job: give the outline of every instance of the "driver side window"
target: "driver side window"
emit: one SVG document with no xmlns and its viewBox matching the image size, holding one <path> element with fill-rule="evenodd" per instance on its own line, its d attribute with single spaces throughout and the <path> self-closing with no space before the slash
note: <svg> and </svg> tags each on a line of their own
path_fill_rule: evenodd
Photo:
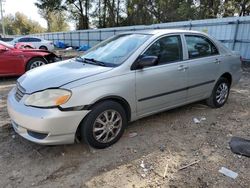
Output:
<svg viewBox="0 0 250 188">
<path fill-rule="evenodd" d="M 179 35 L 175 35 L 173 36 L 169 36 L 161 38 L 151 45 L 146 51 L 143 55 L 144 56 L 157 56 L 158 58 L 158 64 L 164 64 L 171 63 L 175 62 L 180 61 L 183 59 L 182 45 L 180 36 Z"/>
</svg>

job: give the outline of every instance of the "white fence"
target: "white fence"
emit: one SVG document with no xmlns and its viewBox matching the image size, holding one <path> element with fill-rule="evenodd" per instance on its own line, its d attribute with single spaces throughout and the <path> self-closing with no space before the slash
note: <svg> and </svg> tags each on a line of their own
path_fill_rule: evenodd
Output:
<svg viewBox="0 0 250 188">
<path fill-rule="evenodd" d="M 45 39 L 51 40 L 54 42 L 58 41 L 62 41 L 66 43 L 71 46 L 78 46 L 86 44 L 90 45 L 91 47 L 103 40 L 116 34 L 128 31 L 132 31 L 150 29 L 181 29 L 202 31 L 207 33 L 224 43 L 227 47 L 235 51 L 239 51 L 244 59 L 250 60 L 250 16 L 244 17 L 232 17 L 216 19 L 199 20 L 191 21 L 175 22 L 158 24 L 150 25 L 144 25 L 112 28 L 100 29 L 82 30 L 67 32 L 48 33 L 38 34 L 32 36 L 38 36 Z"/>
</svg>

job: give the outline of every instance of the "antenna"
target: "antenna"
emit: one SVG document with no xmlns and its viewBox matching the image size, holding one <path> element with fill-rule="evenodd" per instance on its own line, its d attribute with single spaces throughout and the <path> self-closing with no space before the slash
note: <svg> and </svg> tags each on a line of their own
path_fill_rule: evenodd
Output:
<svg viewBox="0 0 250 188">
<path fill-rule="evenodd" d="M 3 13 L 4 9 L 3 11 L 3 2 L 6 0 L 0 0 L 0 9 L 1 17 L 2 29 L 2 33 L 4 37 L 5 35 L 5 27 Z"/>
</svg>

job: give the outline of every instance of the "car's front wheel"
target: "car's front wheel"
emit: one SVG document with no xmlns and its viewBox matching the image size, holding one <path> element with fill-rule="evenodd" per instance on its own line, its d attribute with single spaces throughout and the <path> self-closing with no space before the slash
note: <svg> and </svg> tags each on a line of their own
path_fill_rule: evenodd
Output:
<svg viewBox="0 0 250 188">
<path fill-rule="evenodd" d="M 206 101 L 208 105 L 214 108 L 219 108 L 223 106 L 226 102 L 228 98 L 230 89 L 230 84 L 229 82 L 226 78 L 222 77 L 217 81 L 217 83 L 215 85 L 211 95 Z"/>
<path fill-rule="evenodd" d="M 91 146 L 98 149 L 102 149 L 110 146 L 119 140 L 121 137 L 127 124 L 127 120 L 126 113 L 123 107 L 118 103 L 114 101 L 104 101 L 94 106 L 91 111 L 85 118 L 81 125 L 81 137 L 82 135 L 84 141 Z"/>
<path fill-rule="evenodd" d="M 27 63 L 26 67 L 26 71 L 39 67 L 45 65 L 47 63 L 45 59 L 41 58 L 33 58 Z"/>
</svg>

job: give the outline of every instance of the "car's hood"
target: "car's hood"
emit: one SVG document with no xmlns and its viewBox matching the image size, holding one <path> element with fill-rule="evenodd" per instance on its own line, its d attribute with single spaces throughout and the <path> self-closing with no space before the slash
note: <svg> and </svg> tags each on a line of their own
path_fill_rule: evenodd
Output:
<svg viewBox="0 0 250 188">
<path fill-rule="evenodd" d="M 19 84 L 26 90 L 26 93 L 30 93 L 49 88 L 56 88 L 77 80 L 82 79 L 99 74 L 106 72 L 112 69 L 111 67 L 107 67 L 99 66 L 88 64 L 81 63 L 71 59 L 71 60 L 64 61 L 43 66 L 29 71 L 22 76 L 18 79 Z"/>
<path fill-rule="evenodd" d="M 51 52 L 47 50 L 37 49 L 17 49 L 22 51 L 25 52 L 38 52 L 51 53 Z"/>
<path fill-rule="evenodd" d="M 48 54 L 53 53 L 47 50 L 37 49 L 23 49 L 15 47 L 11 49 L 13 50 L 25 53 L 41 53 Z"/>
</svg>

